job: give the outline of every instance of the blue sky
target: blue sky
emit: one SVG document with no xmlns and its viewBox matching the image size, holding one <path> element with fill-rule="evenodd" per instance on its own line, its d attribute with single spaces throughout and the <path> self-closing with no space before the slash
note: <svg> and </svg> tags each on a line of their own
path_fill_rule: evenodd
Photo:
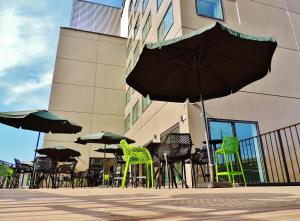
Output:
<svg viewBox="0 0 300 221">
<path fill-rule="evenodd" d="M 64 26 L 68 28 L 69 24 L 72 5 L 72 0 L 6 0 L 0 2 L 0 103 L 0 111 L 8 111 L 38 109 L 47 109 L 48 105 L 52 78 L 56 51 L 58 41 L 59 27 Z M 0 160 L 12 162 L 15 157 L 23 161 L 28 161 L 32 160 L 34 153 L 33 153 L 38 133 L 32 131 L 17 129 L 0 124 Z M 91 0 L 94 2 L 120 7 L 123 2 L 120 0 Z M 41 141 L 40 146 L 43 146 Z"/>
</svg>

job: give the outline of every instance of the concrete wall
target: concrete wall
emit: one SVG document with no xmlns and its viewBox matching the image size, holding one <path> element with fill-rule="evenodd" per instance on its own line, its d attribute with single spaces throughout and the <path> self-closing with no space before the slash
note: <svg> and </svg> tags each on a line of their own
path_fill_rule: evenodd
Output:
<svg viewBox="0 0 300 221">
<path fill-rule="evenodd" d="M 81 152 L 77 169 L 82 170 L 87 168 L 89 163 L 89 157 L 103 156 L 92 150 L 102 145 L 82 145 L 73 143 L 77 137 L 84 134 L 94 133 L 103 130 L 110 131 L 124 135 L 125 83 L 124 74 L 126 62 L 125 58 L 126 48 L 126 40 L 122 38 L 92 33 L 70 29 L 61 28 L 58 46 L 49 106 L 49 110 L 59 114 L 76 123 L 83 126 L 82 132 L 78 134 L 67 135 L 63 134 L 50 134 L 45 136 L 44 146 L 49 147 L 57 145 L 62 145 L 66 147 L 75 149 Z"/>
<path fill-rule="evenodd" d="M 264 78 L 242 89 L 242 90 L 251 93 L 239 92 L 230 96 L 216 99 L 205 102 L 208 116 L 212 118 L 258 121 L 260 132 L 265 132 L 300 122 L 300 105 L 299 101 L 300 89 L 299 84 L 300 76 L 299 72 L 300 68 L 300 54 L 299 50 L 300 38 L 300 1 L 284 0 L 222 0 L 224 16 L 224 21 L 221 21 L 224 25 L 245 33 L 263 36 L 274 36 L 279 44 L 274 56 L 272 63 L 272 72 Z M 185 34 L 216 21 L 213 19 L 196 15 L 195 0 L 181 0 L 182 26 L 183 34 Z M 203 139 L 204 141 L 202 119 L 200 120 L 201 109 L 199 105 L 191 105 L 190 103 L 188 112 L 191 132 L 198 146 Z"/>
</svg>

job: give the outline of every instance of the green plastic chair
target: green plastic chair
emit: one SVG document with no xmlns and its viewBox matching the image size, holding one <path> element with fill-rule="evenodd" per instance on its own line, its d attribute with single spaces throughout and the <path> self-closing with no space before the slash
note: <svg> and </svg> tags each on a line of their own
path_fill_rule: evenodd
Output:
<svg viewBox="0 0 300 221">
<path fill-rule="evenodd" d="M 146 165 L 147 179 L 147 186 L 149 189 L 150 185 L 150 178 L 151 180 L 151 185 L 152 189 L 154 187 L 153 166 L 153 160 L 149 150 L 143 147 L 135 147 L 128 144 L 125 139 L 124 139 L 120 141 L 120 145 L 123 151 L 124 155 L 124 159 L 126 163 L 124 173 L 122 180 L 122 184 L 121 187 L 124 188 L 125 186 L 126 178 L 128 171 L 129 165 L 145 164 Z M 150 173 L 149 171 L 150 168 Z"/>
<path fill-rule="evenodd" d="M 241 161 L 239 154 L 238 142 L 238 138 L 236 137 L 224 137 L 220 149 L 215 151 L 215 161 L 216 177 L 216 181 L 219 182 L 219 176 L 228 176 L 229 181 L 233 184 L 235 184 L 235 176 L 242 176 L 245 186 L 247 185 Z M 224 157 L 226 167 L 226 171 L 220 172 L 218 170 L 218 155 L 223 155 Z M 240 171 L 234 171 L 233 164 L 234 156 L 235 154 L 239 165 Z"/>
<path fill-rule="evenodd" d="M 7 182 L 11 180 L 12 178 L 12 174 L 13 176 L 14 170 L 12 168 L 5 164 L 1 164 L 0 167 L 0 177 L 4 178 L 1 180 L 3 181 L 0 181 L 1 184 L 2 182 L 1 186 L 4 185 L 6 179 L 7 181 Z"/>
<path fill-rule="evenodd" d="M 109 185 L 110 177 L 110 175 L 108 174 L 104 174 L 103 177 L 103 185 Z"/>
</svg>

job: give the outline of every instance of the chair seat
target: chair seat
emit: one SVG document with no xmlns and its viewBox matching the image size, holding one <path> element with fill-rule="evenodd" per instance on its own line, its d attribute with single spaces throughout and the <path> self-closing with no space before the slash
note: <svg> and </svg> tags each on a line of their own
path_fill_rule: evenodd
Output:
<svg viewBox="0 0 300 221">
<path fill-rule="evenodd" d="M 219 172 L 216 174 L 221 175 L 228 175 L 228 174 L 232 176 L 235 175 L 242 175 L 244 174 L 240 171 L 229 171 L 227 172 Z"/>
</svg>

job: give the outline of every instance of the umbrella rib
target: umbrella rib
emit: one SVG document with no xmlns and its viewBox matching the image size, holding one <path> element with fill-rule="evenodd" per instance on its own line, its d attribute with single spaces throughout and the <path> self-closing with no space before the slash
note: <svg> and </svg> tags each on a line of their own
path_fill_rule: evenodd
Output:
<svg viewBox="0 0 300 221">
<path fill-rule="evenodd" d="M 172 70 L 168 73 L 167 73 L 165 77 L 158 81 L 157 82 L 152 88 L 151 86 L 151 91 L 158 87 L 163 81 L 164 83 L 164 79 L 165 81 L 168 77 L 172 76 L 170 75 L 176 71 L 177 70 Z"/>
<path fill-rule="evenodd" d="M 232 87 L 225 81 L 223 77 L 222 78 L 218 72 L 217 72 L 213 66 L 209 65 L 206 66 L 208 66 L 212 69 L 215 74 L 220 80 L 228 89 L 229 87 L 232 92 Z"/>
<path fill-rule="evenodd" d="M 188 69 L 192 70 L 194 69 L 187 64 L 178 60 L 174 59 L 175 62 L 182 66 L 187 68 Z"/>
<path fill-rule="evenodd" d="M 207 48 L 204 49 L 206 50 L 210 50 L 220 48 L 233 46 L 237 46 L 247 44 L 250 42 L 238 42 L 240 43 L 227 44 L 219 45 L 218 47 L 218 45 Z"/>
<path fill-rule="evenodd" d="M 143 67 L 135 71 L 138 72 L 145 70 L 143 69 L 148 69 L 155 68 L 157 65 L 168 62 L 168 61 L 173 60 L 179 57 L 181 55 L 176 55 L 176 56 L 160 61 L 156 63 L 153 63 L 149 65 Z"/>
<path fill-rule="evenodd" d="M 250 62 L 246 61 L 242 59 L 236 58 L 225 56 L 220 55 L 212 53 L 209 55 L 214 56 L 220 58 L 224 58 L 224 59 L 236 61 L 241 63 L 245 63 L 250 65 L 255 66 L 262 68 L 263 68 L 265 67 L 259 64 L 257 64 Z"/>
</svg>

